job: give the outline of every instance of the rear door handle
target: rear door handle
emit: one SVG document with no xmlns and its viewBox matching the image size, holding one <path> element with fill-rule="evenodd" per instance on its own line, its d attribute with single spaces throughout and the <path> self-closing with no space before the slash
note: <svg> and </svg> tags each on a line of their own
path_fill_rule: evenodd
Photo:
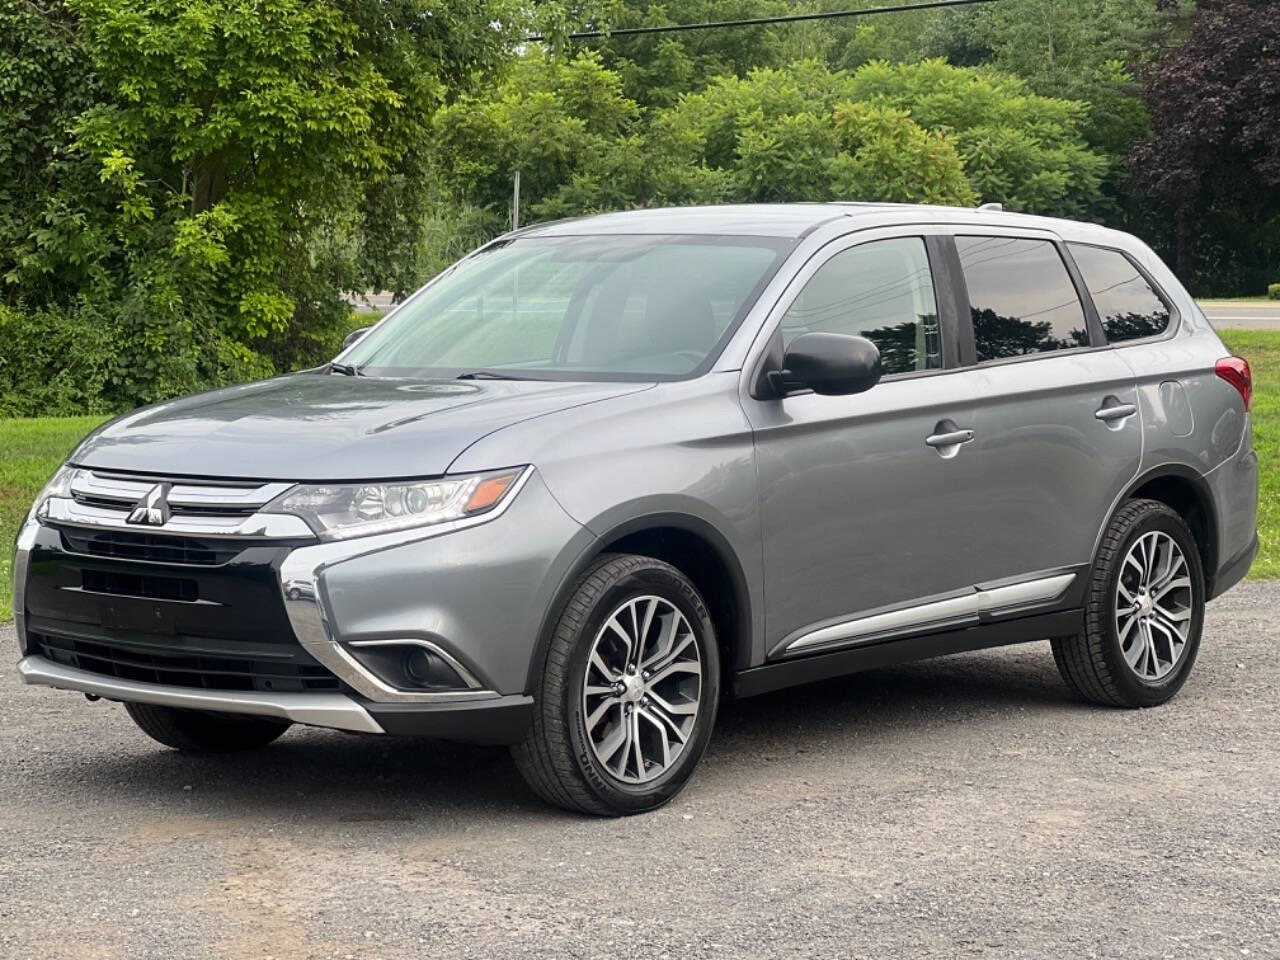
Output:
<svg viewBox="0 0 1280 960">
<path fill-rule="evenodd" d="M 1137 410 L 1135 404 L 1120 403 L 1103 407 L 1095 412 L 1095 416 L 1099 421 L 1110 422 L 1124 419 L 1136 414 Z"/>
<path fill-rule="evenodd" d="M 925 439 L 925 444 L 935 449 L 955 446 L 973 441 L 976 433 L 971 429 L 962 429 L 948 432 L 933 434 Z"/>
</svg>

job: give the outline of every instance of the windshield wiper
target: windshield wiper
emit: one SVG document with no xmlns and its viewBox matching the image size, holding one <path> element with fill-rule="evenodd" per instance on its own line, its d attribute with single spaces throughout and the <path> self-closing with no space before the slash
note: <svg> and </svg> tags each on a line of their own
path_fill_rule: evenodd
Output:
<svg viewBox="0 0 1280 960">
<path fill-rule="evenodd" d="M 356 365 L 336 362 L 330 362 L 329 366 L 330 372 L 352 377 L 365 376 L 365 374 L 359 370 Z"/>
<path fill-rule="evenodd" d="M 479 370 L 461 373 L 455 379 L 461 380 L 528 380 L 533 378 L 523 377 L 512 374 L 487 370 Z"/>
</svg>

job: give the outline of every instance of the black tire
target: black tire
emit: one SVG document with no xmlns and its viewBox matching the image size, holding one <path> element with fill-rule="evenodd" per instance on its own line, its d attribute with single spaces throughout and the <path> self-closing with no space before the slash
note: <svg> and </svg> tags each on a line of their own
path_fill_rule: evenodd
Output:
<svg viewBox="0 0 1280 960">
<path fill-rule="evenodd" d="M 633 555 L 605 555 L 582 574 L 562 612 L 551 639 L 541 677 L 532 727 L 525 740 L 511 749 L 517 766 L 530 787 L 545 801 L 572 811 L 605 816 L 628 815 L 653 810 L 671 800 L 689 781 L 712 735 L 721 687 L 718 641 L 705 604 L 693 584 L 676 568 L 655 558 Z M 592 645 L 607 620 L 626 600 L 648 595 L 664 598 L 682 613 L 694 636 L 703 670 L 697 712 L 686 743 L 663 773 L 644 783 L 626 783 L 599 762 L 587 731 L 581 695 Z"/>
<path fill-rule="evenodd" d="M 141 703 L 124 703 L 126 711 L 141 730 L 159 743 L 184 752 L 219 753 L 256 749 L 266 746 L 278 738 L 292 725 L 288 721 L 265 717 L 198 711 Z"/>
<path fill-rule="evenodd" d="M 1162 502 L 1140 499 L 1126 502 L 1113 517 L 1106 530 L 1093 565 L 1086 598 L 1085 629 L 1081 634 L 1051 640 L 1052 648 L 1059 671 L 1068 685 L 1084 699 L 1106 706 L 1141 708 L 1164 704 L 1179 691 L 1188 678 L 1198 654 L 1205 609 L 1205 586 L 1201 557 L 1195 537 L 1182 517 Z M 1116 624 L 1117 586 L 1127 554 L 1139 537 L 1156 530 L 1172 537 L 1186 560 L 1191 587 L 1191 613 L 1188 639 L 1172 671 L 1160 680 L 1148 680 L 1132 669 L 1124 657 Z"/>
</svg>

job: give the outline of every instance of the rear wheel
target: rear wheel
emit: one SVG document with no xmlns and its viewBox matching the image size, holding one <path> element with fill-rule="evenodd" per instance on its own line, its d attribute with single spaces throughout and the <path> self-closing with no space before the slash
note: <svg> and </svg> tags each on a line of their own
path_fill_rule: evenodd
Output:
<svg viewBox="0 0 1280 960">
<path fill-rule="evenodd" d="M 1176 694 L 1187 679 L 1198 653 L 1206 601 L 1203 573 L 1198 546 L 1185 521 L 1168 506 L 1153 500 L 1135 500 L 1124 505 L 1110 522 L 1094 564 L 1086 606 L 1086 626 L 1082 634 L 1052 640 L 1054 656 L 1064 680 L 1083 697 L 1099 704 L 1127 707 L 1147 707 L 1164 703 Z"/>
<path fill-rule="evenodd" d="M 272 718 L 190 710 L 143 703 L 124 703 L 125 709 L 140 729 L 159 743 L 184 752 L 230 752 L 260 748 L 276 740 L 291 726 L 289 722 Z"/>
<path fill-rule="evenodd" d="M 720 665 L 715 634 L 704 603 L 691 582 L 678 569 L 651 557 L 624 555 L 603 558 L 581 577 L 559 620 L 548 651 L 532 728 L 525 741 L 512 749 L 518 767 L 530 786 L 545 800 L 571 810 L 602 815 L 630 814 L 654 809 L 673 798 L 689 780 L 711 736 L 720 692 Z"/>
</svg>

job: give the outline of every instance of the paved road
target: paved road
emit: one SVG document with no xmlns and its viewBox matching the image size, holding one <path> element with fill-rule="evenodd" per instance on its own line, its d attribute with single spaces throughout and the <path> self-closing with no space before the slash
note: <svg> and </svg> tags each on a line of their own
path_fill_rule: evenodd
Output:
<svg viewBox="0 0 1280 960">
<path fill-rule="evenodd" d="M 1206 315 L 1217 329 L 1241 329 L 1280 330 L 1280 300 L 1275 302 L 1207 303 L 1201 305 Z"/>
<path fill-rule="evenodd" d="M 1242 587 L 1211 608 L 1198 672 L 1178 699 L 1164 708 L 1134 713 L 1081 706 L 1066 695 L 1043 643 L 862 675 L 728 706 L 701 774 L 682 798 L 656 814 L 619 821 L 577 818 L 538 805 L 524 788 L 502 752 L 296 729 L 271 749 L 234 758 L 192 759 L 161 750 L 133 729 L 119 706 L 19 686 L 8 668 L 0 678 L 0 956 L 17 958 L 630 957 L 1274 957 L 1280 954 L 1280 624 L 1280 585 Z M 0 647 L 12 651 L 12 630 L 2 629 Z"/>
</svg>

